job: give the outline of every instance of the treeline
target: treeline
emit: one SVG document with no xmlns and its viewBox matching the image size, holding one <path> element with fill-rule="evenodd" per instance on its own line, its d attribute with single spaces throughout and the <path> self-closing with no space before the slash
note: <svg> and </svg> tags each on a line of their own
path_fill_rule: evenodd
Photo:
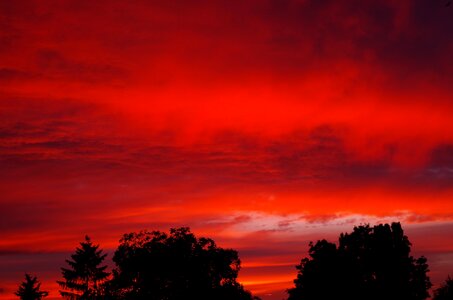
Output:
<svg viewBox="0 0 453 300">
<path fill-rule="evenodd" d="M 211 238 L 198 238 L 187 228 L 176 228 L 167 233 L 159 231 L 132 233 L 123 236 L 113 256 L 114 268 L 110 274 L 104 262 L 106 254 L 87 236 L 66 262 L 66 267 L 62 267 L 62 279 L 58 281 L 61 296 L 66 299 L 91 300 L 143 300 L 178 300 L 187 299 L 250 300 L 257 299 L 237 281 L 241 263 L 236 250 L 219 248 Z M 288 290 L 288 300 L 355 299 L 423 300 L 428 299 L 431 282 L 427 274 L 429 270 L 426 257 L 411 257 L 411 244 L 399 222 L 374 226 L 365 225 L 355 227 L 351 233 L 341 234 L 337 244 L 322 240 L 309 244 L 309 256 L 305 258 L 296 266 L 297 276 L 294 282 L 295 286 Z M 15 294 L 21 299 L 28 300 L 42 299 L 48 296 L 48 292 L 41 290 L 40 284 L 36 277 L 27 274 Z M 453 299 L 453 281 L 450 277 L 435 291 L 433 299 L 438 300 Z"/>
</svg>

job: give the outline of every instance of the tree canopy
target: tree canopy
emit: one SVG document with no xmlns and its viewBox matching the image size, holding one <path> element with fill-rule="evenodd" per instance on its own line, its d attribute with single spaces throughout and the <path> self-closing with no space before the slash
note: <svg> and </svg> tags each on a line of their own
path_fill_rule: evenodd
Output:
<svg viewBox="0 0 453 300">
<path fill-rule="evenodd" d="M 317 299 L 386 299 L 423 300 L 429 297 L 428 291 L 431 286 L 430 280 L 427 275 L 428 269 L 427 261 L 425 257 L 415 258 L 410 255 L 411 245 L 399 222 L 371 227 L 367 225 L 354 227 L 353 232 L 340 235 L 338 245 L 322 240 L 309 244 L 309 257 L 303 259 L 296 267 L 298 271 L 297 277 L 294 281 L 295 287 L 288 290 L 289 296 L 288 300 L 302 299 L 306 300 Z"/>
<path fill-rule="evenodd" d="M 48 292 L 46 291 L 41 291 L 40 289 L 41 283 L 38 281 L 36 276 L 32 276 L 29 274 L 25 274 L 25 281 L 21 283 L 18 289 L 15 293 L 15 295 L 19 297 L 22 300 L 39 300 L 43 298 L 48 296 Z"/>
<path fill-rule="evenodd" d="M 66 260 L 66 261 L 70 268 L 61 268 L 64 281 L 57 281 L 62 289 L 60 293 L 64 298 L 71 299 L 83 300 L 104 299 L 104 283 L 106 282 L 109 275 L 106 271 L 107 266 L 101 265 L 106 257 L 102 250 L 99 249 L 99 245 L 94 245 L 88 236 L 86 236 L 85 241 L 80 243 L 80 247 L 77 247 L 75 253 L 71 255 L 71 260 Z"/>
<path fill-rule="evenodd" d="M 251 295 L 237 281 L 238 272 L 240 268 L 240 262 L 237 251 L 230 249 L 219 248 L 211 238 L 196 238 L 188 228 L 171 229 L 169 234 L 160 231 L 132 233 L 123 236 L 113 258 L 117 268 L 113 271 L 112 288 L 115 298 L 125 299 L 170 300 L 188 299 L 247 300 L 253 299 Z"/>
</svg>

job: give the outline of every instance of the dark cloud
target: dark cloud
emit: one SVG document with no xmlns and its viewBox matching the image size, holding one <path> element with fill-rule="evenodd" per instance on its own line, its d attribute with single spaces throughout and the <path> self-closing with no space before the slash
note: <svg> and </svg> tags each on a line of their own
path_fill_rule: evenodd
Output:
<svg viewBox="0 0 453 300">
<path fill-rule="evenodd" d="M 143 75 L 143 71 L 134 68 L 143 63 L 149 70 L 146 74 L 147 78 L 164 81 L 191 74 L 193 79 L 200 76 L 214 82 L 216 78 L 254 76 L 259 73 L 268 75 L 276 80 L 283 75 L 288 79 L 308 76 L 315 72 L 342 72 L 346 62 L 358 66 L 359 71 L 351 84 L 358 85 L 385 84 L 387 88 L 396 87 L 393 82 L 428 81 L 435 85 L 447 86 L 451 81 L 452 60 L 450 56 L 451 35 L 444 33 L 453 31 L 452 12 L 439 1 L 378 1 L 365 2 L 356 0 L 342 1 L 266 1 L 236 1 L 195 1 L 188 4 L 180 0 L 168 6 L 158 2 L 123 3 L 119 1 L 91 4 L 68 1 L 63 3 L 55 2 L 45 6 L 32 2 L 23 5 L 7 4 L 3 14 L 7 17 L 5 23 L 11 27 L 8 31 L 33 44 L 41 40 L 50 44 L 56 44 L 54 48 L 39 48 L 35 58 L 38 67 L 48 76 L 75 81 L 107 81 L 123 79 L 129 75 L 137 79 Z M 70 49 L 61 46 L 68 43 L 75 46 Z M 87 50 L 96 61 L 88 60 Z M 77 47 L 78 42 L 86 47 Z M 17 51 L 17 46 L 10 51 Z"/>
<path fill-rule="evenodd" d="M 25 230 L 28 228 L 32 228 L 36 224 L 40 224 L 41 229 L 51 229 L 55 220 L 59 216 L 56 212 L 56 207 L 61 206 L 56 204 L 54 201 L 50 201 L 45 199 L 42 199 L 37 203 L 24 202 L 20 203 L 14 201 L 10 202 L 3 201 L 0 205 L 3 214 L 8 217 L 3 218 L 0 221 L 0 228 L 2 231 L 6 231 L 11 228 L 12 223 L 17 230 Z"/>
<path fill-rule="evenodd" d="M 440 144 L 432 149 L 428 155 L 428 160 L 423 169 L 417 171 L 412 174 L 412 180 L 414 185 L 425 186 L 433 186 L 439 189 L 443 189 L 448 188 L 452 185 L 453 181 L 453 145 L 449 144 Z"/>
<path fill-rule="evenodd" d="M 12 253 L 0 255 L 0 263 L 3 267 L 0 271 L 0 278 L 6 278 L 7 275 L 17 278 L 19 283 L 23 276 L 24 273 L 38 274 L 53 272 L 61 267 L 65 259 L 69 257 L 70 253 L 62 252 L 52 252 L 42 253 L 36 252 L 38 253 Z M 77 246 L 75 243 L 73 247 Z"/>
<path fill-rule="evenodd" d="M 115 80 L 121 81 L 127 79 L 127 72 L 121 68 L 110 64 L 103 64 L 96 62 L 87 62 L 79 61 L 65 57 L 64 55 L 59 52 L 54 50 L 47 49 L 38 51 L 36 58 L 37 70 L 40 70 L 44 76 L 51 78 L 64 79 L 73 81 L 100 82 L 111 82 Z"/>
<path fill-rule="evenodd" d="M 429 166 L 435 168 L 452 168 L 453 170 L 453 144 L 443 144 L 445 145 L 440 145 L 433 149 L 430 156 Z"/>
<path fill-rule="evenodd" d="M 23 80 L 27 80 L 36 79 L 38 76 L 34 74 L 28 72 L 15 69 L 5 68 L 0 68 L 0 81 L 4 81 Z"/>
<path fill-rule="evenodd" d="M 440 146 L 433 150 L 429 164 L 421 169 L 407 170 L 399 166 L 395 166 L 394 157 L 398 150 L 398 144 L 388 145 L 382 149 L 376 157 L 359 160 L 345 140 L 351 129 L 344 126 L 322 125 L 309 130 L 301 130 L 270 138 L 233 131 L 220 131 L 212 136 L 208 142 L 192 146 L 180 146 L 163 141 L 160 137 L 168 133 L 158 131 L 147 132 L 148 139 L 144 140 L 139 136 L 131 136 L 114 115 L 93 104 L 67 99 L 52 100 L 15 98 L 13 104 L 4 101 L 5 114 L 1 121 L 4 125 L 0 133 L 0 144 L 1 162 L 10 168 L 9 173 L 20 167 L 44 167 L 62 174 L 65 168 L 85 170 L 92 169 L 93 173 L 116 170 L 119 174 L 138 172 L 148 178 L 177 181 L 189 177 L 198 179 L 201 184 L 249 184 L 265 183 L 274 185 L 299 182 L 301 186 L 338 185 L 368 185 L 380 182 L 391 184 L 417 185 L 421 183 L 438 186 L 451 176 L 450 145 Z"/>
</svg>

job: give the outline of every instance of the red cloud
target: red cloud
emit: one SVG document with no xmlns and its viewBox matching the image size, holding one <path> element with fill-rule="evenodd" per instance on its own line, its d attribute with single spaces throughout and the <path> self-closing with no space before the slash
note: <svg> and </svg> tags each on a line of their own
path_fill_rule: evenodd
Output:
<svg viewBox="0 0 453 300">
<path fill-rule="evenodd" d="M 5 262 L 16 252 L 32 258 L 35 252 L 69 251 L 84 233 L 94 234 L 110 250 L 122 233 L 142 228 L 165 229 L 172 226 L 187 225 L 241 251 L 245 267 L 243 280 L 262 293 L 283 288 L 289 277 L 289 262 L 301 257 L 307 240 L 318 238 L 318 230 L 294 242 L 298 221 L 332 226 L 321 234 L 332 235 L 339 226 L 352 225 L 354 216 L 397 217 L 428 230 L 413 231 L 419 249 L 434 252 L 433 270 L 443 270 L 439 261 L 451 254 L 451 245 L 424 241 L 434 224 L 451 221 L 453 133 L 451 129 L 453 61 L 451 57 L 453 21 L 450 10 L 439 1 L 389 1 L 372 2 L 354 1 L 211 1 L 141 2 L 101 1 L 83 3 L 79 1 L 3 1 L 0 6 L 0 87 L 0 227 L 4 238 L 0 246 Z M 251 232 L 238 232 L 234 224 L 248 225 Z M 444 236 L 452 232 L 448 224 L 441 228 Z M 53 281 L 57 275 L 49 273 L 44 282 Z M 281 250 L 294 245 L 296 253 Z M 275 238 L 276 233 L 286 237 L 283 241 Z M 347 219 L 332 225 L 340 216 Z"/>
</svg>

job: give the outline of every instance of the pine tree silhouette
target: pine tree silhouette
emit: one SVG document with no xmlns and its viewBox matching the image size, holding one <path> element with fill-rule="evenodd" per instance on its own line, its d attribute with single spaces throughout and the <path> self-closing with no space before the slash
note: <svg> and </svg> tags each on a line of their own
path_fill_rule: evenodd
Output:
<svg viewBox="0 0 453 300">
<path fill-rule="evenodd" d="M 39 300 L 43 298 L 48 296 L 48 292 L 46 291 L 40 291 L 40 289 L 41 283 L 38 281 L 36 276 L 32 276 L 29 274 L 25 274 L 25 281 L 21 283 L 21 284 L 18 289 L 15 293 L 16 296 L 23 300 Z"/>
<path fill-rule="evenodd" d="M 451 277 L 449 275 L 448 277 L 444 283 L 437 289 L 434 291 L 434 295 L 433 300 L 449 300 L 453 299 L 453 279 L 449 278 Z"/>
<path fill-rule="evenodd" d="M 80 243 L 80 247 L 77 247 L 75 253 L 71 255 L 72 260 L 65 260 L 71 268 L 62 268 L 62 274 L 65 281 L 57 281 L 61 288 L 60 293 L 64 298 L 73 300 L 86 300 L 103 299 L 104 289 L 104 283 L 108 280 L 109 273 L 105 271 L 108 266 L 100 266 L 108 254 L 102 254 L 103 250 L 99 250 L 99 245 L 93 245 L 93 244 L 88 236 L 86 236 L 85 241 Z"/>
</svg>

